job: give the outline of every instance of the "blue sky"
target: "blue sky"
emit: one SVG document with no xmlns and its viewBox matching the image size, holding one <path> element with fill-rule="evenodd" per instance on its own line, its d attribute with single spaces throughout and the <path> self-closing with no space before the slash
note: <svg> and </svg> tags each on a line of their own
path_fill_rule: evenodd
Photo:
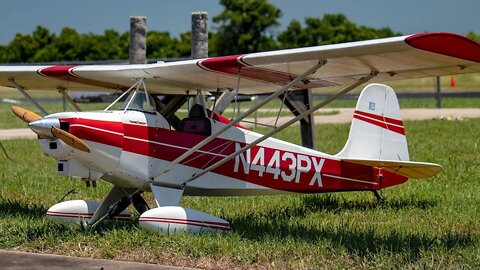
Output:
<svg viewBox="0 0 480 270">
<path fill-rule="evenodd" d="M 3 1 L 0 11 L 0 44 L 6 44 L 14 37 L 15 33 L 30 33 L 39 25 L 44 26 L 57 34 L 65 26 L 72 27 L 83 33 L 87 32 L 102 33 L 105 29 L 112 28 L 122 32 L 129 30 L 129 16 L 134 15 L 140 15 L 147 16 L 147 26 L 149 30 L 168 31 L 175 35 L 190 29 L 190 17 L 192 11 L 208 11 L 210 18 L 222 11 L 222 7 L 217 0 L 187 0 L 183 1 L 159 0 L 86 0 L 78 1 L 56 0 L 10 0 Z M 398 32 L 408 34 L 429 31 L 445 31 L 465 34 L 472 31 L 480 34 L 480 0 L 406 0 L 398 1 L 378 0 L 297 0 L 292 1 L 280 0 L 271 0 L 271 2 L 282 10 L 281 26 L 275 30 L 279 31 L 285 28 L 291 20 L 296 19 L 302 21 L 306 17 L 320 17 L 327 13 L 344 13 L 352 21 L 360 25 L 379 27 L 387 26 Z"/>
</svg>

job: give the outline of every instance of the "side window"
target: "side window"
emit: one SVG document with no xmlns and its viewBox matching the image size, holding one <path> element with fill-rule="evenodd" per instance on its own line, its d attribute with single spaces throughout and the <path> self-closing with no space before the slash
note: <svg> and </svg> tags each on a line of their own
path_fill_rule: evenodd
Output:
<svg viewBox="0 0 480 270">
<path fill-rule="evenodd" d="M 121 110 L 131 110 L 147 112 L 154 113 L 156 109 L 155 110 L 155 105 L 154 98 L 151 96 L 139 91 L 136 91 L 131 93 L 122 106 Z"/>
</svg>

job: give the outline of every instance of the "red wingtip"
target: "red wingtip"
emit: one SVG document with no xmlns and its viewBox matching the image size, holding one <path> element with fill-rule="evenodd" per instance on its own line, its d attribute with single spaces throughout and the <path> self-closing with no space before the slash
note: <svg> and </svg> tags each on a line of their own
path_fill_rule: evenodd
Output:
<svg viewBox="0 0 480 270">
<path fill-rule="evenodd" d="M 428 51 L 453 57 L 480 63 L 480 43 L 464 36 L 452 33 L 442 32 L 436 32 L 434 33 L 430 33 L 418 34 L 410 36 L 405 39 L 406 43 L 415 48 Z"/>
</svg>

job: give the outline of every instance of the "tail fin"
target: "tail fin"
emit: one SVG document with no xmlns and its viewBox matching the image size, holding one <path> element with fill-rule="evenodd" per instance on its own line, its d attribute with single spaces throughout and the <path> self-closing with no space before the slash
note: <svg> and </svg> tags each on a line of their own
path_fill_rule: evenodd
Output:
<svg viewBox="0 0 480 270">
<path fill-rule="evenodd" d="M 380 84 L 370 84 L 364 88 L 360 95 L 353 117 L 349 137 L 345 147 L 336 156 L 343 158 L 383 160 L 409 161 L 409 156 L 408 147 L 398 101 L 395 92 L 391 87 Z"/>
<path fill-rule="evenodd" d="M 360 95 L 353 117 L 349 137 L 345 146 L 336 156 L 342 160 L 347 162 L 383 168 L 389 171 L 411 178 L 424 178 L 432 176 L 440 171 L 441 167 L 437 164 L 416 162 L 409 162 L 409 152 L 398 101 L 395 92 L 391 87 L 380 84 L 370 84 L 364 88 Z"/>
</svg>

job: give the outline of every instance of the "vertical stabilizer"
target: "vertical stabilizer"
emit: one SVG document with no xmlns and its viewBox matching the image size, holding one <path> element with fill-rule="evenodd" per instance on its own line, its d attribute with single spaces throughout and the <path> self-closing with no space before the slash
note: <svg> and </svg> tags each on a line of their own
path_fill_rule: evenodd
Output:
<svg viewBox="0 0 480 270">
<path fill-rule="evenodd" d="M 364 88 L 360 95 L 353 117 L 348 140 L 344 148 L 336 155 L 341 158 L 357 159 L 409 161 L 408 147 L 401 115 L 398 100 L 393 89 L 387 85 L 377 84 L 370 84 Z"/>
</svg>

